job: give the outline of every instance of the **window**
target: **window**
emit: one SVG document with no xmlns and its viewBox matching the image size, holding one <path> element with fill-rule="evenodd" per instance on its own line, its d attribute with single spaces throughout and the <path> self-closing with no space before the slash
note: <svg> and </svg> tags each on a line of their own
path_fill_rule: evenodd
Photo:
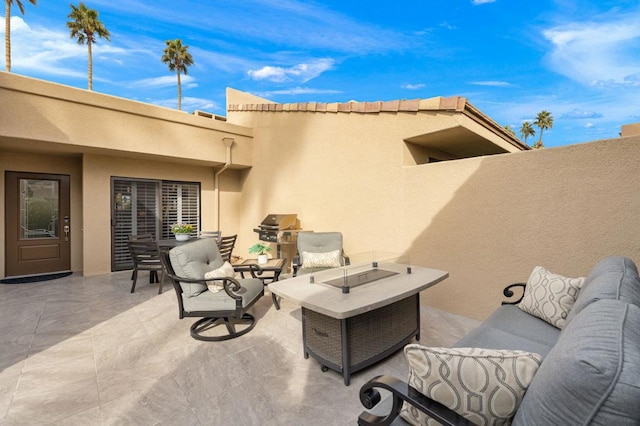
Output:
<svg viewBox="0 0 640 426">
<path fill-rule="evenodd" d="M 130 235 L 150 234 L 155 240 L 173 238 L 170 229 L 175 222 L 188 223 L 194 226 L 194 233 L 198 235 L 200 228 L 200 183 L 133 179 L 121 178 L 112 178 L 112 271 L 128 269 L 132 268 L 132 262 L 126 245 Z"/>
</svg>

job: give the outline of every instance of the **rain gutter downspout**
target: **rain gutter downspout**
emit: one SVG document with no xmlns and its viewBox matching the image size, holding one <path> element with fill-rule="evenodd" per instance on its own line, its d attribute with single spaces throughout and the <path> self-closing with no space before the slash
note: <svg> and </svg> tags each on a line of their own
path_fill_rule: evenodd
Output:
<svg viewBox="0 0 640 426">
<path fill-rule="evenodd" d="M 229 138 L 227 137 L 222 139 L 226 149 L 226 161 L 222 168 L 215 173 L 214 178 L 214 189 L 216 200 L 216 230 L 220 231 L 220 195 L 219 184 L 220 176 L 225 170 L 229 168 L 232 163 L 231 156 L 231 148 L 234 142 L 234 138 Z"/>
</svg>

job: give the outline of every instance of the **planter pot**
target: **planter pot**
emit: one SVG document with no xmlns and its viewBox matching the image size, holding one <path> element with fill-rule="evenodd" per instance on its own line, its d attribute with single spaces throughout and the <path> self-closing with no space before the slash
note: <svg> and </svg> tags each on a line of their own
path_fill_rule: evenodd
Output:
<svg viewBox="0 0 640 426">
<path fill-rule="evenodd" d="M 175 234 L 175 237 L 177 241 L 185 241 L 189 240 L 190 236 L 189 234 Z"/>
<path fill-rule="evenodd" d="M 266 264 L 268 261 L 267 255 L 265 254 L 261 255 L 258 255 L 257 260 L 259 265 L 260 264 Z"/>
</svg>

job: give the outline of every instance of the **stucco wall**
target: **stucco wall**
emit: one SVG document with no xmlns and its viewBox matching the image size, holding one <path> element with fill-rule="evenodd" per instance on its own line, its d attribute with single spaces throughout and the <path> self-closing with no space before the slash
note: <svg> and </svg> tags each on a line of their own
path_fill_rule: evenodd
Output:
<svg viewBox="0 0 640 426">
<path fill-rule="evenodd" d="M 241 254 L 256 240 L 255 234 L 247 233 L 268 213 L 297 213 L 303 228 L 318 231 L 341 231 L 344 235 L 347 254 L 379 249 L 410 254 L 413 263 L 450 271 L 450 279 L 424 293 L 423 302 L 453 312 L 479 319 L 484 318 L 501 303 L 503 286 L 513 282 L 525 281 L 535 265 L 542 265 L 557 273 L 572 276 L 586 275 L 594 263 L 604 256 L 618 254 L 640 261 L 640 228 L 637 223 L 640 212 L 640 138 L 615 139 L 551 149 L 499 155 L 416 166 L 403 166 L 402 118 L 392 114 L 375 115 L 254 112 L 229 113 L 229 120 L 254 128 L 256 165 L 245 175 L 240 208 L 240 227 L 244 232 L 236 250 Z"/>
<path fill-rule="evenodd" d="M 110 180 L 112 176 L 131 178 L 173 180 L 196 182 L 201 182 L 201 212 L 202 230 L 217 230 L 216 217 L 214 184 L 214 169 L 203 167 L 185 167 L 178 164 L 133 160 L 120 158 L 116 161 L 111 157 L 91 155 L 85 155 L 83 161 L 83 201 L 84 276 L 111 272 L 111 231 L 109 225 L 111 218 Z M 221 228 L 225 234 L 238 233 L 237 213 L 238 207 L 238 184 L 237 171 L 230 170 L 221 175 L 220 191 L 221 205 Z"/>
<path fill-rule="evenodd" d="M 2 109 L 0 116 L 0 148 L 4 146 L 10 149 L 13 140 L 35 143 L 46 142 L 43 146 L 46 150 L 57 152 L 86 152 L 98 154 L 106 153 L 110 155 L 146 157 L 161 161 L 179 162 L 213 166 L 219 166 L 225 162 L 227 152 L 221 138 L 229 137 L 235 140 L 233 158 L 235 167 L 249 167 L 251 163 L 251 129 L 212 119 L 193 115 L 186 112 L 133 101 L 7 73 L 0 72 L 0 97 Z M 34 149 L 42 150 L 37 144 Z"/>
</svg>

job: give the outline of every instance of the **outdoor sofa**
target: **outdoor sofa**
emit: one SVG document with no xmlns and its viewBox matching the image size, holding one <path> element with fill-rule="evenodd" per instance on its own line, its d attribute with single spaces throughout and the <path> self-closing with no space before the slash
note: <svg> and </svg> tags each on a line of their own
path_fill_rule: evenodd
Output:
<svg viewBox="0 0 640 426">
<path fill-rule="evenodd" d="M 586 278 L 570 279 L 553 274 L 539 267 L 534 270 L 519 301 L 506 302 L 478 327 L 467 334 L 451 348 L 430 348 L 416 344 L 405 347 L 410 372 L 408 382 L 389 376 L 380 376 L 372 379 L 360 389 L 360 398 L 367 410 L 359 416 L 359 425 L 426 424 L 425 412 L 430 414 L 429 424 L 434 424 L 433 417 L 446 424 L 580 425 L 640 425 L 640 282 L 636 265 L 630 259 L 622 257 L 608 257 L 599 262 Z M 512 297 L 514 286 L 526 286 L 517 284 L 505 288 L 505 296 Z M 381 400 L 379 389 L 384 389 L 391 394 Z"/>
</svg>

